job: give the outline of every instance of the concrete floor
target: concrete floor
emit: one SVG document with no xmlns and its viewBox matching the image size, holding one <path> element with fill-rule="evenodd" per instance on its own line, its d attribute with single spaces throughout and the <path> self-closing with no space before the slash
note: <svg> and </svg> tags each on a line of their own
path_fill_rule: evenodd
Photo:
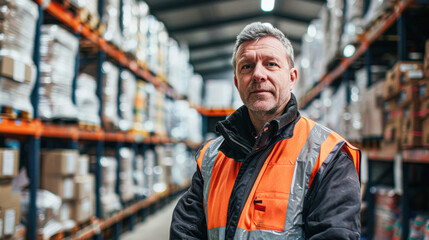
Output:
<svg viewBox="0 0 429 240">
<path fill-rule="evenodd" d="M 172 215 L 172 213 L 180 197 L 178 197 L 170 203 L 163 208 L 159 210 L 154 214 L 147 217 L 145 221 L 136 225 L 134 231 L 130 232 L 123 233 L 120 237 L 121 240 L 169 240 L 169 232 Z"/>
</svg>

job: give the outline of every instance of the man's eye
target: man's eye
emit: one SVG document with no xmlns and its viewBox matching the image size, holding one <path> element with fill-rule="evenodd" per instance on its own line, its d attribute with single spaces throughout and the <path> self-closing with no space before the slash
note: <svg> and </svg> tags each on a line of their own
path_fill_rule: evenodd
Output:
<svg viewBox="0 0 429 240">
<path fill-rule="evenodd" d="M 243 64 L 242 69 L 250 69 L 251 66 L 249 65 L 244 65 Z"/>
<path fill-rule="evenodd" d="M 273 62 L 269 62 L 267 65 L 271 67 L 277 66 L 277 64 Z"/>
</svg>

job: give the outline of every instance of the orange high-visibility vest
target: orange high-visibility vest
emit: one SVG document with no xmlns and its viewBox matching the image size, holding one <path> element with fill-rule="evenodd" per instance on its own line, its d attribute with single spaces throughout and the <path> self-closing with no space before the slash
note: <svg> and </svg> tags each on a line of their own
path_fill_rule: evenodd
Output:
<svg viewBox="0 0 429 240">
<path fill-rule="evenodd" d="M 258 175 L 241 213 L 235 234 L 234 239 L 304 239 L 302 214 L 304 198 L 314 178 L 324 162 L 331 161 L 338 151 L 343 150 L 352 158 L 359 177 L 360 151 L 351 145 L 336 133 L 302 116 L 295 125 L 293 136 L 288 139 L 284 139 L 277 142 L 265 161 Z M 242 162 L 227 157 L 218 149 L 225 138 L 221 136 L 207 143 L 200 151 L 197 162 L 204 181 L 203 193 L 204 197 L 204 208 L 207 224 L 209 239 L 225 239 L 225 230 L 227 218 L 229 199 Z"/>
</svg>

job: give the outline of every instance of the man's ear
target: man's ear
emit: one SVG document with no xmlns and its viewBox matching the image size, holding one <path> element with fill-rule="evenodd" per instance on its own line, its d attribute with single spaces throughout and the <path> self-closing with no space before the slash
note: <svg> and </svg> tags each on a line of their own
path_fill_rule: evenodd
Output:
<svg viewBox="0 0 429 240">
<path fill-rule="evenodd" d="M 236 77 L 234 74 L 234 84 L 237 89 L 238 89 L 238 82 Z"/>
<path fill-rule="evenodd" d="M 296 83 L 296 82 L 298 78 L 298 72 L 296 68 L 291 68 L 290 71 L 290 90 L 291 92 L 293 88 Z"/>
</svg>

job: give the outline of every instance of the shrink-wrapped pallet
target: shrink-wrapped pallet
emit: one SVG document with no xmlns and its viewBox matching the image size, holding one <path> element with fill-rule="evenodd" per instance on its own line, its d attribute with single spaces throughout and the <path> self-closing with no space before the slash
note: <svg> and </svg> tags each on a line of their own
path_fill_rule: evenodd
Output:
<svg viewBox="0 0 429 240">
<path fill-rule="evenodd" d="M 111 42 L 117 46 L 120 47 L 122 42 L 122 36 L 120 28 L 120 0 L 106 0 L 105 3 L 104 11 L 102 20 L 106 25 L 106 30 L 103 36 L 107 41 Z"/>
<path fill-rule="evenodd" d="M 136 0 L 122 0 L 122 9 L 123 13 L 122 22 L 123 29 L 122 30 L 123 39 L 122 44 L 122 48 L 124 52 L 133 53 L 131 54 L 135 55 L 138 43 L 137 35 L 138 31 L 139 12 L 138 3 Z"/>
<path fill-rule="evenodd" d="M 33 110 L 30 99 L 31 92 L 33 88 L 35 80 L 35 67 L 32 58 L 33 54 L 35 31 L 36 22 L 38 18 L 37 4 L 32 1 L 26 0 L 1 0 L 0 4 L 2 7 L 0 13 L 0 62 L 1 66 L 0 89 L 0 106 L 9 107 L 21 111 L 29 113 L 29 115 L 33 115 Z"/>
<path fill-rule="evenodd" d="M 57 25 L 43 25 L 40 43 L 40 53 L 41 57 L 40 68 L 39 106 L 39 114 L 42 119 L 47 120 L 59 119 L 64 120 L 76 120 L 77 116 L 77 110 L 72 101 L 72 84 L 75 73 L 75 60 L 78 49 L 78 39 L 64 29 Z"/>
<path fill-rule="evenodd" d="M 90 125 L 100 126 L 100 119 L 99 114 L 100 102 L 96 94 L 96 90 L 97 86 L 96 80 L 90 75 L 83 73 L 78 76 L 77 81 L 77 88 L 75 93 L 76 95 L 76 102 L 78 110 L 78 120 L 86 124 L 92 124 Z"/>
<path fill-rule="evenodd" d="M 118 107 L 117 109 L 118 103 L 117 99 L 118 93 L 118 82 L 119 72 L 118 68 L 109 62 L 104 62 L 102 66 L 103 78 L 103 95 L 102 102 L 103 100 L 102 118 L 103 126 L 108 130 L 116 130 L 118 127 L 119 118 L 118 120 Z"/>
<path fill-rule="evenodd" d="M 133 125 L 133 114 L 136 95 L 136 79 L 134 75 L 129 71 L 126 70 L 121 72 L 121 87 L 119 99 L 119 109 L 120 113 L 119 128 L 123 131 L 127 131 L 131 129 Z"/>
</svg>

